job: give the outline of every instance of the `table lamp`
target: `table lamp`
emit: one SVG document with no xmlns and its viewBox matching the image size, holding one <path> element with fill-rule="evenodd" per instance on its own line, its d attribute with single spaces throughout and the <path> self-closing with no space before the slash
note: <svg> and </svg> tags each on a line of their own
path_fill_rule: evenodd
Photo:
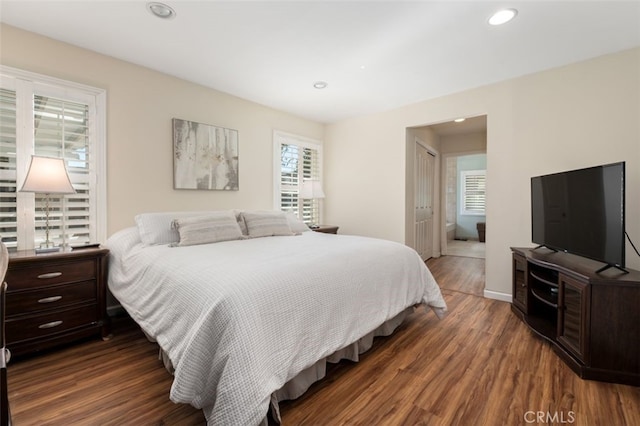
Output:
<svg viewBox="0 0 640 426">
<path fill-rule="evenodd" d="M 325 197 L 320 181 L 316 180 L 305 180 L 302 184 L 298 196 L 301 199 L 321 199 Z M 320 226 L 317 224 L 310 224 L 309 227 L 313 229 Z"/>
<path fill-rule="evenodd" d="M 60 247 L 56 247 L 49 239 L 49 232 L 50 230 L 49 221 L 50 205 L 49 207 L 50 194 L 68 194 L 75 193 L 65 166 L 64 160 L 60 158 L 56 158 L 37 156 L 33 155 L 26 178 L 20 191 L 24 192 L 43 193 L 45 196 L 45 241 L 40 247 L 35 249 L 36 253 L 60 251 Z"/>
</svg>

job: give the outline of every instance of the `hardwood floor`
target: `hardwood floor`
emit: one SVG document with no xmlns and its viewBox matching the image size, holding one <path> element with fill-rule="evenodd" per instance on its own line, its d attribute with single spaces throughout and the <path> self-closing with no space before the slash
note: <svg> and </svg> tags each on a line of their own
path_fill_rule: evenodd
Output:
<svg viewBox="0 0 640 426">
<path fill-rule="evenodd" d="M 448 255 L 435 259 L 428 259 L 427 265 L 436 279 L 439 285 L 442 290 L 451 290 L 481 297 L 483 296 L 485 285 L 485 260 L 481 258 L 473 258 Z"/>
<path fill-rule="evenodd" d="M 123 317 L 114 322 L 114 338 L 105 342 L 94 339 L 26 359 L 11 361 L 8 371 L 10 405 L 15 426 L 29 425 L 205 425 L 203 412 L 188 405 L 172 403 L 168 398 L 172 379 L 159 360 L 157 346 L 147 341 L 139 329 L 130 319 Z"/>
<path fill-rule="evenodd" d="M 458 256 L 467 257 L 480 258 L 484 259 L 486 252 L 486 246 L 484 242 L 480 242 L 476 240 L 448 240 L 447 245 L 446 252 L 448 256 Z"/>
<path fill-rule="evenodd" d="M 550 346 L 535 336 L 510 311 L 509 304 L 468 294 L 462 291 L 484 281 L 484 269 L 478 270 L 475 259 L 449 257 L 431 260 L 427 263 L 442 287 L 450 312 L 443 321 L 421 309 L 413 313 L 393 336 L 377 339 L 372 350 L 363 355 L 359 363 L 343 362 L 330 367 L 326 379 L 314 385 L 301 399 L 280 404 L 284 425 L 498 425 L 559 424 L 592 425 L 640 425 L 640 388 L 581 380 L 554 354 Z M 15 425 L 200 425 L 205 423 L 201 412 L 187 405 L 174 404 L 168 400 L 171 378 L 157 358 L 157 350 L 127 318 L 120 318 L 114 325 L 115 338 L 106 342 L 91 340 L 27 359 L 11 361 L 9 365 L 9 398 Z"/>
</svg>

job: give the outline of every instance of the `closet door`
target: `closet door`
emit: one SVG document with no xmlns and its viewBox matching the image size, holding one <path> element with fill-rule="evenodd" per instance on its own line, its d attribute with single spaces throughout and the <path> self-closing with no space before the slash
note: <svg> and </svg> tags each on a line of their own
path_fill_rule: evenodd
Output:
<svg viewBox="0 0 640 426">
<path fill-rule="evenodd" d="M 435 156 L 424 146 L 416 139 L 415 150 L 415 206 L 415 246 L 416 250 L 424 260 L 433 256 L 433 229 L 434 225 L 433 212 L 433 200 L 435 173 Z"/>
</svg>

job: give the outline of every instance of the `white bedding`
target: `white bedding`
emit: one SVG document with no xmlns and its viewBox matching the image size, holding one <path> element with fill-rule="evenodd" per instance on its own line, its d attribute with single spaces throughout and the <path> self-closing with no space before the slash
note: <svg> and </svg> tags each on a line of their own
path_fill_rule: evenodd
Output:
<svg viewBox="0 0 640 426">
<path fill-rule="evenodd" d="M 173 402 L 189 403 L 204 410 L 208 423 L 214 425 L 257 425 L 264 419 L 268 410 L 271 394 L 300 372 L 317 361 L 354 342 L 406 308 L 421 303 L 432 308 L 439 317 L 445 313 L 446 306 L 439 289 L 430 272 L 414 250 L 398 243 L 362 237 L 305 232 L 297 236 L 268 237 L 183 247 L 170 247 L 166 245 L 143 246 L 137 228 L 128 228 L 113 235 L 106 244 L 110 250 L 109 289 L 147 334 L 154 338 L 168 355 L 175 370 L 170 396 Z"/>
</svg>

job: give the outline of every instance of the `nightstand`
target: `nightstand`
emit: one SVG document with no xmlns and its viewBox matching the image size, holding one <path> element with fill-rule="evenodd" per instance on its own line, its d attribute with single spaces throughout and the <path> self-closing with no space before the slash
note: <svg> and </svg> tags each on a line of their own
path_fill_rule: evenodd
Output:
<svg viewBox="0 0 640 426">
<path fill-rule="evenodd" d="M 338 232 L 339 226 L 324 225 L 320 225 L 316 228 L 311 228 L 313 231 L 318 232 L 332 234 L 337 234 Z"/>
<path fill-rule="evenodd" d="M 99 335 L 106 340 L 110 333 L 110 323 L 106 311 L 106 290 L 108 249 L 93 248 L 88 249 L 37 254 L 32 250 L 19 251 L 10 253 L 8 269 L 5 279 L 8 285 L 6 297 L 6 345 L 15 356 L 45 349 L 92 335 Z"/>
</svg>

